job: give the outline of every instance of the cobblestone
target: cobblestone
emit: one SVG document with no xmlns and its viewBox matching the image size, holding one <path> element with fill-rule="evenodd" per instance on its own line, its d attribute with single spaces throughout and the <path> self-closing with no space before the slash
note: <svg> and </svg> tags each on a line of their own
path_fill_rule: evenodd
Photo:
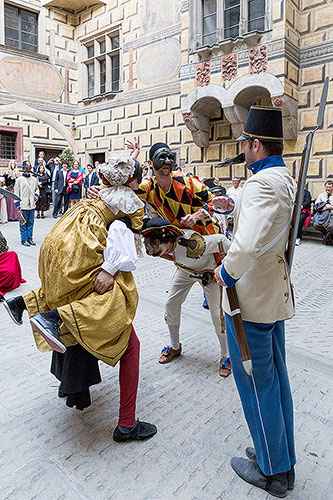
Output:
<svg viewBox="0 0 333 500">
<path fill-rule="evenodd" d="M 244 454 L 244 449 L 251 443 L 232 376 L 224 380 L 218 376 L 218 345 L 208 311 L 203 310 L 201 287 L 194 286 L 183 308 L 181 333 L 184 355 L 165 367 L 157 363 L 159 352 L 169 339 L 163 318 L 169 283 L 174 271 L 173 263 L 147 257 L 140 260 L 135 276 L 140 296 L 140 300 L 135 326 L 141 341 L 141 371 L 137 415 L 158 425 L 158 434 L 148 442 L 117 444 L 112 441 L 112 431 L 117 421 L 119 394 L 117 369 L 101 364 L 103 382 L 92 389 L 92 406 L 83 412 L 67 408 L 63 400 L 57 398 L 57 382 L 49 372 L 50 356 L 36 350 L 26 317 L 22 328 L 16 328 L 1 308 L 2 334 L 0 338 L 1 353 L 0 408 L 1 433 L 0 464 L 0 499 L 21 500 L 91 500 L 122 500 L 127 497 L 138 500 L 222 500 L 230 498 L 264 500 L 272 497 L 240 480 L 229 466 L 231 456 Z M 333 248 L 307 241 L 296 249 L 293 276 L 297 306 L 296 316 L 287 323 L 287 354 L 295 406 L 295 427 L 298 458 L 295 489 L 287 495 L 292 500 L 328 500 L 332 498 L 333 483 L 330 468 L 333 458 L 332 383 L 333 379 L 332 356 L 333 340 L 332 319 L 333 307 L 330 272 L 333 262 Z M 20 294 L 38 285 L 37 266 L 39 246 L 54 220 L 48 217 L 36 223 L 35 240 L 38 247 L 24 248 L 19 243 L 17 223 L 10 223 L 1 228 L 11 246 L 19 255 L 26 283 L 20 286 Z M 15 290 L 7 296 L 18 294 Z"/>
</svg>

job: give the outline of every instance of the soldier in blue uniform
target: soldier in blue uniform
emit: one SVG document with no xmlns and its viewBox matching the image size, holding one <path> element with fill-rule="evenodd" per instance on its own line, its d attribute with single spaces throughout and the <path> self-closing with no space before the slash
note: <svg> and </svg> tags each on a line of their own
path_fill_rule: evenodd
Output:
<svg viewBox="0 0 333 500">
<path fill-rule="evenodd" d="M 279 108 L 252 105 L 242 135 L 238 139 L 242 144 L 247 164 L 253 174 L 246 182 L 236 200 L 233 237 L 229 251 L 222 265 L 215 270 L 215 277 L 221 286 L 235 286 L 238 296 L 245 329 L 253 364 L 253 373 L 250 378 L 244 371 L 227 297 L 224 293 L 223 308 L 226 314 L 226 331 L 233 373 L 253 442 L 254 448 L 246 448 L 247 458 L 233 457 L 230 465 L 243 480 L 267 491 L 272 495 L 283 498 L 294 485 L 294 465 L 296 461 L 294 444 L 293 407 L 285 356 L 285 336 L 284 321 L 294 316 L 294 306 L 288 268 L 285 258 L 285 251 L 289 230 L 295 189 L 292 178 L 281 157 L 283 150 L 282 113 Z M 223 210 L 232 208 L 230 199 L 219 197 L 213 200 L 213 205 Z"/>
</svg>

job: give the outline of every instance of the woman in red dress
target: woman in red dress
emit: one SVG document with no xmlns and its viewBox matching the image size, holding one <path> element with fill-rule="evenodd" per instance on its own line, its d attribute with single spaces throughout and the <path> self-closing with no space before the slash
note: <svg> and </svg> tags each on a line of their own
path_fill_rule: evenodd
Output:
<svg viewBox="0 0 333 500">
<path fill-rule="evenodd" d="M 8 251 L 7 241 L 0 231 L 0 300 L 7 292 L 16 288 L 22 283 L 26 282 L 22 277 L 21 267 L 19 261 L 17 254 L 13 251 Z"/>
</svg>

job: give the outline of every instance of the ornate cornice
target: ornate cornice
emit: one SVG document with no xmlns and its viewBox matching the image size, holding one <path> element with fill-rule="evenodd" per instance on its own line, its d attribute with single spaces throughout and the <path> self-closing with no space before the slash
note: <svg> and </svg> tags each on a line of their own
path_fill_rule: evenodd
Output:
<svg viewBox="0 0 333 500">
<path fill-rule="evenodd" d="M 301 49 L 300 54 L 300 66 L 304 67 L 315 64 L 319 64 L 333 60 L 333 41 L 328 41 L 330 42 L 323 43 L 313 46 Z"/>
<path fill-rule="evenodd" d="M 264 43 L 267 47 L 268 59 L 269 60 L 285 57 L 298 67 L 301 68 L 313 65 L 318 65 L 333 60 L 333 41 L 330 41 L 313 46 L 301 49 L 293 44 L 287 39 L 283 38 L 283 39 L 274 40 Z M 195 63 L 181 66 L 180 75 L 181 80 L 193 79 L 195 76 Z M 243 49 L 237 52 L 238 56 L 238 67 L 248 66 L 249 62 L 249 51 Z M 211 68 L 211 74 L 218 73 L 221 71 L 221 56 L 210 58 Z"/>
<path fill-rule="evenodd" d="M 140 47 L 146 46 L 172 37 L 181 34 L 181 23 L 171 26 L 166 29 L 159 31 L 155 33 L 149 34 L 131 42 L 125 43 L 123 47 L 123 51 L 126 52 L 130 49 L 136 49 Z"/>
<path fill-rule="evenodd" d="M 90 104 L 89 107 L 83 104 L 79 104 L 76 115 L 85 114 L 112 108 L 154 99 L 174 95 L 181 94 L 180 81 L 173 82 L 133 91 L 129 92 L 122 92 L 117 94 L 115 98 L 111 101 L 102 102 L 94 104 Z"/>
<path fill-rule="evenodd" d="M 65 104 L 53 102 L 48 102 L 30 98 L 26 98 L 22 96 L 17 96 L 0 93 L 0 105 L 5 105 L 10 104 L 19 100 L 23 102 L 33 108 L 44 111 L 52 113 L 58 113 L 62 114 L 75 115 L 76 110 L 78 106 L 71 104 Z"/>
</svg>

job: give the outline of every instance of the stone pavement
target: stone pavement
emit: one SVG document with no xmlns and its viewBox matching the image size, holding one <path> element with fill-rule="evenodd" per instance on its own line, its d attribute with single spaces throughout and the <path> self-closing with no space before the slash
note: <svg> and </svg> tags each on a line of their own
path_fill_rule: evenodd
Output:
<svg viewBox="0 0 333 500">
<path fill-rule="evenodd" d="M 27 318 L 20 328 L 11 323 L 4 310 L 0 308 L 1 334 L 1 382 L 0 418 L 1 426 L 0 471 L 0 499 L 21 500 L 131 499 L 136 500 L 202 500 L 247 499 L 264 500 L 272 497 L 240 480 L 231 469 L 229 463 L 232 456 L 244 453 L 245 447 L 251 444 L 233 379 L 221 379 L 218 374 L 218 344 L 206 310 L 201 307 L 202 295 L 200 286 L 194 286 L 183 309 L 182 339 L 184 355 L 169 365 L 159 365 L 157 361 L 161 347 L 168 342 L 167 329 L 163 321 L 163 309 L 174 264 L 157 258 L 146 257 L 141 259 L 135 275 L 140 295 L 140 302 L 135 324 L 141 343 L 141 372 L 137 415 L 158 425 L 158 435 L 146 442 L 119 444 L 112 441 L 112 431 L 116 424 L 119 396 L 117 370 L 101 363 L 103 382 L 92 389 L 92 407 L 81 412 L 66 407 L 64 400 L 57 398 L 57 381 L 49 374 L 50 354 L 42 354 L 35 349 Z M 331 469 L 333 459 L 332 380 L 333 315 L 332 282 L 333 248 L 306 240 L 296 251 L 293 275 L 297 304 L 297 314 L 287 325 L 288 360 L 295 406 L 297 451 L 296 486 L 287 498 L 295 500 L 329 500 L 333 498 L 333 484 Z M 24 248 L 19 244 L 18 223 L 13 222 L 1 227 L 12 249 L 18 251 L 26 283 L 20 287 L 19 293 L 38 286 L 37 261 L 39 246 L 54 220 L 49 217 L 44 220 L 36 220 L 35 239 L 37 247 Z"/>
</svg>

